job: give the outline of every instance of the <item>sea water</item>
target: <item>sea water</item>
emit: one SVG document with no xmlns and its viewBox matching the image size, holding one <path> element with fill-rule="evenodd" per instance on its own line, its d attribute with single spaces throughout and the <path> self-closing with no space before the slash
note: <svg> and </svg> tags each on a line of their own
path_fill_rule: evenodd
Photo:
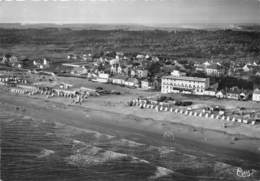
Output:
<svg viewBox="0 0 260 181">
<path fill-rule="evenodd" d="M 1 120 L 1 138 L 2 142 L 1 147 L 1 177 L 3 181 L 52 181 L 97 180 L 104 181 L 115 180 L 119 181 L 142 180 L 220 180 L 237 180 L 242 179 L 236 175 L 236 166 L 217 161 L 209 157 L 186 154 L 175 149 L 173 145 L 160 146 L 160 147 L 123 138 L 98 132 L 94 130 L 81 129 L 50 121 L 42 121 L 25 118 L 11 119 Z M 254 175 L 248 176 L 253 180 L 257 180 L 259 175 L 255 171 Z"/>
</svg>

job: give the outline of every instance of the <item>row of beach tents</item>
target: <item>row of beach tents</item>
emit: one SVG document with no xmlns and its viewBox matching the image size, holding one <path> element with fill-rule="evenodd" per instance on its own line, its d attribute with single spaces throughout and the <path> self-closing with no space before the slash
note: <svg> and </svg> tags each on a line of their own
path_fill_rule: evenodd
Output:
<svg viewBox="0 0 260 181">
<path fill-rule="evenodd" d="M 11 93 L 27 95 L 34 95 L 38 94 L 43 95 L 54 97 L 56 96 L 61 97 L 72 98 L 70 99 L 76 98 L 76 102 L 81 102 L 89 96 L 88 92 L 86 92 L 83 94 L 78 93 L 80 92 L 67 90 L 57 89 L 43 89 L 35 86 L 23 85 L 17 85 L 16 87 L 12 87 L 9 89 Z M 74 100 L 73 102 L 75 102 Z"/>
<path fill-rule="evenodd" d="M 257 121 L 253 120 L 243 119 L 242 118 L 229 116 L 221 115 L 210 113 L 193 111 L 184 109 L 181 109 L 175 108 L 171 106 L 167 106 L 152 104 L 146 103 L 149 101 L 145 100 L 135 99 L 128 102 L 129 107 L 130 106 L 137 106 L 141 108 L 152 109 L 156 110 L 158 112 L 172 112 L 189 116 L 194 116 L 207 118 L 212 119 L 224 120 L 230 122 L 237 122 L 246 124 L 250 124 L 255 125 Z"/>
</svg>

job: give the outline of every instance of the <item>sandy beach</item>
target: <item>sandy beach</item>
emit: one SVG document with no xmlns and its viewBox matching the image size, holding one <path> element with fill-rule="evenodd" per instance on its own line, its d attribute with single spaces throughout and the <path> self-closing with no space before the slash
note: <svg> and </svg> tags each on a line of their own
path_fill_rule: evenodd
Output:
<svg viewBox="0 0 260 181">
<path fill-rule="evenodd" d="M 57 131 L 62 139 L 76 135 L 82 132 L 95 134 L 95 138 L 104 138 L 109 140 L 115 137 L 120 138 L 120 142 L 117 140 L 111 141 L 112 149 L 103 152 L 101 156 L 96 158 L 92 156 L 103 147 L 94 146 L 97 144 L 83 144 L 82 152 L 88 155 L 88 158 L 73 154 L 65 159 L 70 164 L 75 165 L 79 164 L 83 165 L 106 161 L 106 155 L 113 155 L 117 156 L 121 159 L 128 157 L 128 151 L 120 154 L 121 150 L 113 150 L 118 152 L 111 152 L 116 144 L 125 144 L 134 146 L 151 145 L 159 149 L 164 153 L 168 153 L 170 148 L 172 148 L 179 153 L 196 158 L 196 164 L 198 164 L 198 158 L 206 158 L 214 161 L 214 163 L 224 163 L 230 165 L 222 167 L 235 169 L 240 167 L 244 169 L 253 169 L 257 171 L 254 177 L 250 177 L 251 180 L 257 180 L 260 168 L 260 139 L 259 126 L 233 124 L 226 128 L 223 128 L 223 120 L 214 120 L 182 115 L 170 112 L 157 112 L 153 110 L 127 106 L 127 101 L 133 98 L 137 95 L 127 93 L 122 95 L 91 97 L 81 105 L 71 105 L 71 100 L 63 98 L 49 98 L 41 96 L 33 96 L 33 97 L 10 94 L 1 90 L 0 99 L 0 105 L 1 115 L 6 115 L 6 117 L 19 117 L 23 119 L 31 119 L 40 122 L 57 125 L 59 129 L 64 129 L 67 131 Z M 149 176 L 150 179 L 163 173 L 172 174 L 176 168 L 174 167 L 159 165 L 154 176 Z M 56 154 L 53 150 L 45 147 L 36 158 L 45 158 Z M 131 155 L 132 162 L 151 163 L 144 158 Z M 235 172 L 227 173 L 233 180 L 240 179 Z M 176 166 L 180 164 L 187 168 L 187 164 L 182 162 L 177 164 Z M 81 137 L 80 141 L 90 141 Z M 165 137 L 165 133 L 170 133 L 170 136 Z M 204 160 L 201 164 L 205 166 Z"/>
<path fill-rule="evenodd" d="M 78 127 L 92 127 L 100 130 L 100 126 L 84 122 L 84 118 L 92 118 L 92 120 L 99 120 L 94 122 L 97 124 L 105 124 L 106 129 L 102 128 L 102 132 L 117 134 L 117 129 L 113 130 L 115 126 L 125 130 L 129 133 L 131 129 L 140 132 L 146 132 L 153 135 L 154 140 L 147 140 L 155 142 L 157 145 L 156 139 L 162 139 L 164 132 L 172 132 L 174 136 L 180 139 L 184 139 L 190 144 L 207 145 L 215 145 L 224 149 L 234 149 L 238 151 L 243 151 L 260 155 L 260 126 L 256 126 L 236 124 L 233 124 L 224 129 L 223 124 L 224 121 L 197 117 L 187 116 L 169 112 L 156 112 L 155 110 L 145 109 L 141 109 L 137 107 L 129 107 L 126 103 L 130 98 L 134 98 L 132 94 L 126 94 L 118 96 L 110 96 L 90 97 L 86 102 L 81 105 L 69 105 L 70 102 L 65 100 L 64 98 L 55 98 L 16 96 L 5 92 L 1 92 L 1 110 L 4 110 L 13 114 L 20 114 L 30 116 L 37 119 L 46 120 L 54 120 Z M 241 154 L 244 157 L 251 156 L 253 155 Z"/>
</svg>

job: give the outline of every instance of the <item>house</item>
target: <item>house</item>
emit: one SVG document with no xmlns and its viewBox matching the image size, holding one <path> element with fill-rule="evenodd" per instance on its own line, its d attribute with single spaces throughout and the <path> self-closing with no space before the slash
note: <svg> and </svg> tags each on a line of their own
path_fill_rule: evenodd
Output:
<svg viewBox="0 0 260 181">
<path fill-rule="evenodd" d="M 252 71 L 252 67 L 251 64 L 247 64 L 245 65 L 244 65 L 242 69 L 243 69 L 244 72 L 248 72 Z"/>
<path fill-rule="evenodd" d="M 139 81 L 135 78 L 130 78 L 125 81 L 125 86 L 130 87 L 139 87 Z"/>
<path fill-rule="evenodd" d="M 252 100 L 255 101 L 260 102 L 260 90 L 259 89 L 255 89 L 252 96 Z"/>
<path fill-rule="evenodd" d="M 152 89 L 153 87 L 151 83 L 152 82 L 150 82 L 146 79 L 144 80 L 142 80 L 141 83 L 141 88 L 144 89 Z"/>
<path fill-rule="evenodd" d="M 33 61 L 33 65 L 37 67 L 38 68 L 42 69 L 47 68 L 50 66 L 49 63 L 45 57 L 43 60 L 35 60 Z"/>
<path fill-rule="evenodd" d="M 122 72 L 122 67 L 119 65 L 117 69 L 117 74 L 121 74 Z"/>
<path fill-rule="evenodd" d="M 141 69 L 137 69 L 136 72 L 137 77 L 140 78 L 147 78 L 148 74 L 148 70 Z"/>
<path fill-rule="evenodd" d="M 125 76 L 117 76 L 113 77 L 110 79 L 112 83 L 112 84 L 121 85 L 125 85 L 126 76 L 125 78 Z"/>
<path fill-rule="evenodd" d="M 206 68 L 202 65 L 196 65 L 195 67 L 195 71 L 200 72 L 204 72 L 204 68 Z"/>
<path fill-rule="evenodd" d="M 207 88 L 204 92 L 204 95 L 209 96 L 216 96 L 216 90 L 211 88 L 208 89 Z"/>
<path fill-rule="evenodd" d="M 186 76 L 175 76 L 169 75 L 171 76 L 164 76 L 162 77 L 161 88 L 161 92 L 164 93 L 170 93 L 177 89 L 179 90 L 183 90 L 188 91 L 195 92 L 198 94 L 203 94 L 205 90 L 209 88 L 209 78 L 190 77 Z"/>
<path fill-rule="evenodd" d="M 113 74 L 117 73 L 117 69 L 116 66 L 112 65 L 110 68 L 110 73 Z"/>
<path fill-rule="evenodd" d="M 240 93 L 236 91 L 228 91 L 226 94 L 226 98 L 231 99 L 239 100 L 240 96 Z"/>
<path fill-rule="evenodd" d="M 118 64 L 113 64 L 115 65 L 111 65 L 110 70 L 111 73 L 114 74 L 121 74 L 123 70 L 122 71 L 122 67 Z"/>
<path fill-rule="evenodd" d="M 216 97 L 220 99 L 225 97 L 224 93 L 222 92 L 224 91 L 219 91 L 216 93 Z"/>
<path fill-rule="evenodd" d="M 111 66 L 114 65 L 119 64 L 119 58 L 117 56 L 115 59 L 111 59 L 109 62 Z"/>
<path fill-rule="evenodd" d="M 80 67 L 75 67 L 71 70 L 71 74 L 74 75 L 78 75 L 87 74 L 88 72 L 88 70 L 84 67 L 86 66 L 82 66 Z"/>
<path fill-rule="evenodd" d="M 135 57 L 138 59 L 144 59 L 146 57 L 144 55 L 140 54 L 139 54 Z"/>
<path fill-rule="evenodd" d="M 94 79 L 91 80 L 93 81 L 103 83 L 107 83 L 109 80 L 109 74 L 104 73 L 100 73 L 97 75 L 99 76 Z"/>
<path fill-rule="evenodd" d="M 218 64 L 211 64 L 205 67 L 205 71 L 206 75 L 211 76 L 219 77 L 223 75 L 224 75 L 224 69 Z"/>
<path fill-rule="evenodd" d="M 204 65 L 206 67 L 211 65 L 212 64 L 207 61 L 203 63 L 203 67 Z"/>
<path fill-rule="evenodd" d="M 185 72 L 181 72 L 177 70 L 173 70 L 171 73 L 172 76 L 180 77 L 181 76 L 186 76 L 186 73 Z"/>
<path fill-rule="evenodd" d="M 136 73 L 135 70 L 131 69 L 133 70 L 130 70 L 130 73 L 131 77 L 135 77 Z"/>
</svg>

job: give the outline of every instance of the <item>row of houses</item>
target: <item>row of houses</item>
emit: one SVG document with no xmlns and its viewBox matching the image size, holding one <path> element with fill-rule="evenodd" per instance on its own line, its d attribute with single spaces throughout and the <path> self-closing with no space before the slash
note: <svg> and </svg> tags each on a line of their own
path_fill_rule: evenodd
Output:
<svg viewBox="0 0 260 181">
<path fill-rule="evenodd" d="M 147 79 L 143 79 L 141 80 L 136 78 L 132 78 L 127 76 L 119 75 L 111 77 L 110 78 L 109 74 L 103 73 L 99 73 L 98 77 L 92 78 L 92 81 L 103 83 L 111 83 L 117 85 L 129 87 L 134 88 L 151 89 L 155 87 L 155 83 L 153 84 L 149 81 Z"/>
</svg>

